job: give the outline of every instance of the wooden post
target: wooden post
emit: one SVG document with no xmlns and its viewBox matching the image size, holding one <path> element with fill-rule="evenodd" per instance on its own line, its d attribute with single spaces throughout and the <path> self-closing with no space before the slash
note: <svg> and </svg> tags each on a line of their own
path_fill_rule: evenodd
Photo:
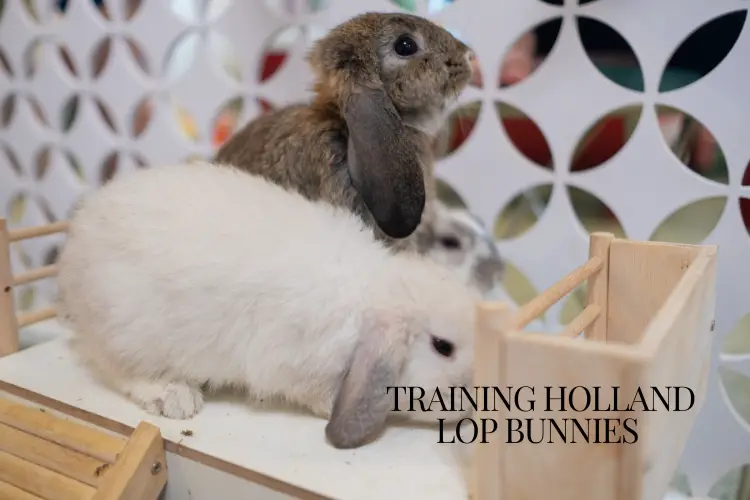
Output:
<svg viewBox="0 0 750 500">
<path fill-rule="evenodd" d="M 611 243 L 615 236 L 610 233 L 592 233 L 590 236 L 589 258 L 595 257 L 599 257 L 603 262 L 601 269 L 587 280 L 587 307 L 594 305 L 598 306 L 600 313 L 596 318 L 584 331 L 584 335 L 586 339 L 605 341 L 607 337 L 608 293 L 609 285 L 608 281 L 609 269 L 609 252 Z"/>
<path fill-rule="evenodd" d="M 505 377 L 506 334 L 511 322 L 512 313 L 508 305 L 501 302 L 488 302 L 480 304 L 477 310 L 477 322 L 475 346 L 475 364 L 474 387 L 491 387 L 503 386 Z M 486 443 L 475 441 L 473 468 L 472 500 L 499 500 L 503 497 L 504 463 L 504 449 L 496 434 L 489 436 Z M 502 408 L 491 411 L 481 411 L 486 402 L 480 389 L 477 401 L 480 411 L 476 411 L 474 419 L 479 420 L 483 418 L 496 419 L 499 425 L 501 421 L 500 415 Z M 492 409 L 493 396 L 488 409 Z"/>
<path fill-rule="evenodd" d="M 0 357 L 17 352 L 19 348 L 18 328 L 14 302 L 13 299 L 13 278 L 11 269 L 10 254 L 10 242 L 5 219 L 0 218 Z"/>
</svg>

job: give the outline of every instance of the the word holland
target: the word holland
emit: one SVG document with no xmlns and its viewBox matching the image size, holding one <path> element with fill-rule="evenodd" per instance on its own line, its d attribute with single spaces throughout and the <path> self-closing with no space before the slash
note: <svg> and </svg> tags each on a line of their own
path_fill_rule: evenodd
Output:
<svg viewBox="0 0 750 500">
<path fill-rule="evenodd" d="M 427 412 L 431 411 L 454 412 L 477 411 L 490 412 L 503 408 L 510 411 L 532 412 L 536 410 L 563 412 L 569 411 L 576 412 L 594 411 L 609 412 L 634 411 L 689 411 L 695 403 L 695 394 L 690 388 L 682 386 L 649 387 L 645 390 L 639 387 L 629 393 L 616 386 L 605 388 L 598 386 L 589 387 L 577 386 L 570 388 L 563 386 L 556 387 L 544 386 L 544 408 L 538 408 L 534 387 L 527 386 L 513 387 L 478 386 L 474 387 L 451 387 L 443 391 L 436 389 L 428 395 L 424 388 L 416 386 L 389 386 L 386 390 L 387 395 L 392 393 L 394 404 L 391 411 L 418 411 Z M 400 405 L 399 396 L 408 396 L 409 402 L 407 406 Z"/>
</svg>

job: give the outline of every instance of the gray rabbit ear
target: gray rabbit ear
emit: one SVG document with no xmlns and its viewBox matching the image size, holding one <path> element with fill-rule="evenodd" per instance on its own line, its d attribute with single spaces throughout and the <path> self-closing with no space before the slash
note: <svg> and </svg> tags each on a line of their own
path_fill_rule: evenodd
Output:
<svg viewBox="0 0 750 500">
<path fill-rule="evenodd" d="M 362 332 L 334 403 L 331 416 L 325 430 L 329 442 L 335 447 L 341 449 L 355 448 L 361 446 L 381 431 L 385 426 L 389 413 L 393 407 L 395 389 L 388 391 L 387 388 L 396 385 L 406 357 L 406 339 L 403 331 L 396 331 L 392 328 L 396 323 L 388 319 L 389 325 L 382 325 L 373 329 L 367 328 Z"/>
<path fill-rule="evenodd" d="M 422 149 L 417 138 L 417 132 L 406 127 L 390 99 L 382 88 L 368 88 L 358 85 L 347 100 L 344 112 L 349 134 L 348 143 L 348 166 L 353 183 L 380 229 L 388 236 L 399 239 L 410 236 L 420 224 L 426 200 L 424 173 L 420 155 Z"/>
</svg>

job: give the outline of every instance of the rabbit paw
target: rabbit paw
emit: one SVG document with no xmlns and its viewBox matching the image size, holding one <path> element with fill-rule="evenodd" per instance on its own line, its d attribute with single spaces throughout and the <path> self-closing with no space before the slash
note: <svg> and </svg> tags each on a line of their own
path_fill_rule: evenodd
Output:
<svg viewBox="0 0 750 500">
<path fill-rule="evenodd" d="M 189 419 L 199 412 L 203 405 L 203 396 L 201 391 L 185 383 L 173 382 L 162 383 L 156 382 L 139 382 L 131 386 L 128 392 L 131 398 L 140 405 L 148 412 L 154 415 L 175 419 Z"/>
</svg>

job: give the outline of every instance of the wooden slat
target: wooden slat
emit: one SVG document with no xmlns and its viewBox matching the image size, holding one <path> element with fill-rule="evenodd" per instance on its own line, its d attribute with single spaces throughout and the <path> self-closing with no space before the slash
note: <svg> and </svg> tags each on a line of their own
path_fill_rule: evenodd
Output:
<svg viewBox="0 0 750 500">
<path fill-rule="evenodd" d="M 585 264 L 576 269 L 519 309 L 511 324 L 511 328 L 516 329 L 522 329 L 535 319 L 542 314 L 554 304 L 580 284 L 602 268 L 603 264 L 603 260 L 598 256 L 594 256 L 588 260 Z"/>
<path fill-rule="evenodd" d="M 27 492 L 7 483 L 0 481 L 0 500 L 44 500 L 37 496 Z"/>
<path fill-rule="evenodd" d="M 589 257 L 597 256 L 601 258 L 603 262 L 601 270 L 590 277 L 588 281 L 587 292 L 586 307 L 595 304 L 605 313 L 608 309 L 610 249 L 612 241 L 614 241 L 614 235 L 609 233 L 592 233 L 590 236 Z M 595 318 L 591 324 L 586 327 L 584 334 L 587 339 L 603 341 L 607 339 L 607 314 L 600 314 Z"/>
<path fill-rule="evenodd" d="M 29 313 L 24 314 L 18 316 L 17 322 L 19 328 L 27 326 L 49 319 L 56 317 L 57 311 L 55 307 L 48 307 Z"/>
<path fill-rule="evenodd" d="M 167 479 L 167 468 L 162 437 L 158 428 L 146 422 L 141 422 L 131 436 L 125 448 L 118 458 L 117 462 L 107 474 L 101 486 L 93 498 L 97 500 L 135 500 L 156 499 L 166 483 Z"/>
<path fill-rule="evenodd" d="M 14 286 L 18 286 L 54 276 L 57 272 L 57 265 L 48 265 L 43 267 L 24 272 L 14 276 L 13 281 Z"/>
<path fill-rule="evenodd" d="M 104 472 L 108 469 L 109 464 L 43 439 L 2 424 L 0 424 L 0 450 L 92 486 L 98 486 L 101 482 Z"/>
<path fill-rule="evenodd" d="M 17 319 L 12 290 L 13 280 L 10 259 L 10 244 L 5 219 L 0 218 L 0 356 L 5 356 L 19 351 L 19 343 Z"/>
<path fill-rule="evenodd" d="M 92 428 L 51 415 L 45 412 L 0 398 L 0 422 L 9 426 L 45 439 L 86 455 L 108 463 L 113 464 L 118 453 L 122 451 L 126 442 L 124 438 L 113 436 Z"/>
<path fill-rule="evenodd" d="M 96 490 L 90 486 L 4 452 L 0 451 L 0 480 L 43 498 L 59 500 L 79 500 L 90 499 Z"/>
<path fill-rule="evenodd" d="M 599 317 L 601 313 L 601 309 L 597 304 L 592 304 L 587 307 L 567 325 L 560 336 L 573 338 L 578 336 L 581 333 Z"/>
<path fill-rule="evenodd" d="M 9 231 L 8 232 L 10 242 L 14 242 L 48 235 L 67 231 L 69 226 L 68 221 L 61 221 L 50 224 L 25 228 Z"/>
</svg>

